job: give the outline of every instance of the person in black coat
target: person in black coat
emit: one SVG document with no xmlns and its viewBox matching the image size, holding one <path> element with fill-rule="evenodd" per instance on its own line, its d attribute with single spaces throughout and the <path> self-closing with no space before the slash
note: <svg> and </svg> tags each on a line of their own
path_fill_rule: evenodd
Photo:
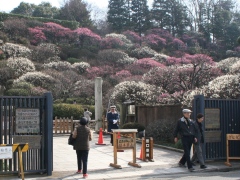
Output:
<svg viewBox="0 0 240 180">
<path fill-rule="evenodd" d="M 180 167 L 185 167 L 185 163 L 187 162 L 187 165 L 190 172 L 191 170 L 191 172 L 195 170 L 192 165 L 190 158 L 190 152 L 193 142 L 197 142 L 196 134 L 197 132 L 195 125 L 194 126 L 192 119 L 191 121 L 190 116 L 192 111 L 188 109 L 184 109 L 182 110 L 183 114 L 183 117 L 178 120 L 173 136 L 174 136 L 174 142 L 176 143 L 178 140 L 177 135 L 180 134 L 182 142 L 182 144 L 184 149 L 184 153 L 178 164 L 179 164 Z"/>
<path fill-rule="evenodd" d="M 204 118 L 203 114 L 199 113 L 198 115 L 197 113 L 197 119 L 198 120 L 194 121 L 194 125 L 196 126 L 197 132 L 197 136 L 196 136 L 198 141 L 196 142 L 198 143 L 194 143 L 194 153 L 192 158 L 191 160 L 193 165 L 194 163 L 198 158 L 198 160 L 200 164 L 200 168 L 203 169 L 207 168 L 207 166 L 205 166 L 204 159 L 202 153 L 202 146 L 204 142 L 204 134 L 203 130 L 202 123 L 204 119 Z"/>
<path fill-rule="evenodd" d="M 119 119 L 119 115 L 117 111 L 116 110 L 116 106 L 110 106 L 110 110 L 107 114 L 108 128 L 108 132 L 111 133 L 111 138 L 110 142 L 113 146 L 113 138 L 112 129 L 117 129 L 119 128 L 118 123 Z"/>
</svg>

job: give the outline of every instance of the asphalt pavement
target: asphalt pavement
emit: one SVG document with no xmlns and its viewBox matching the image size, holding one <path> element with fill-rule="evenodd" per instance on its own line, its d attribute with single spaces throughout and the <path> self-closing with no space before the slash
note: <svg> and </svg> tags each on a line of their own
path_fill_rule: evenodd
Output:
<svg viewBox="0 0 240 180">
<path fill-rule="evenodd" d="M 128 163 L 132 161 L 133 155 L 132 150 L 124 150 L 124 152 L 117 152 L 117 164 L 121 165 L 122 169 L 117 169 L 110 166 L 110 163 L 114 163 L 113 151 L 113 147 L 110 143 L 110 135 L 103 135 L 103 140 L 106 145 L 95 145 L 98 141 L 99 135 L 94 132 L 93 135 L 93 139 L 91 142 L 91 148 L 89 152 L 88 165 L 88 179 L 102 180 L 113 179 L 127 179 L 133 177 L 139 179 L 144 179 L 160 175 L 167 175 L 171 176 L 172 174 L 187 173 L 221 171 L 228 171 L 240 169 L 240 161 L 230 161 L 233 167 L 229 167 L 224 164 L 224 161 L 207 161 L 206 163 L 207 169 L 200 169 L 200 165 L 198 164 L 194 167 L 196 172 L 189 172 L 187 168 L 179 167 L 178 162 L 182 155 L 182 151 L 166 148 L 162 146 L 154 146 L 153 151 L 153 158 L 154 162 L 147 162 L 137 159 L 137 164 L 141 165 L 141 168 L 128 165 Z M 42 179 L 49 180 L 70 180 L 83 179 L 83 174 L 76 174 L 77 168 L 77 163 L 76 154 L 71 145 L 67 145 L 68 135 L 54 135 L 53 140 L 53 169 L 52 176 L 49 176 L 37 174 L 25 174 L 25 179 L 34 180 L 38 180 Z M 7 180 L 14 180 L 21 179 L 14 176 L 1 177 L 0 175 L 0 179 Z M 136 153 L 137 157 L 140 157 L 141 143 L 137 143 L 137 148 Z"/>
</svg>

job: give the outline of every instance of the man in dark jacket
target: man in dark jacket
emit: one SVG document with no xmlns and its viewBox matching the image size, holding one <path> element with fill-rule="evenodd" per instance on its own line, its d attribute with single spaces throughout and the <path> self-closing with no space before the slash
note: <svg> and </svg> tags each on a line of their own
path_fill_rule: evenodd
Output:
<svg viewBox="0 0 240 180">
<path fill-rule="evenodd" d="M 207 168 L 207 166 L 205 166 L 204 159 L 202 153 L 202 146 L 204 142 L 204 134 L 203 130 L 202 123 L 204 119 L 204 118 L 203 114 L 199 113 L 198 115 L 197 113 L 197 119 L 198 120 L 194 121 L 194 125 L 196 126 L 197 132 L 197 143 L 194 143 L 194 153 L 192 158 L 191 160 L 193 165 L 194 163 L 198 158 L 198 160 L 200 164 L 200 168 L 203 169 Z"/>
<path fill-rule="evenodd" d="M 110 106 L 110 112 L 107 113 L 108 128 L 108 132 L 111 133 L 111 138 L 110 142 L 113 146 L 113 140 L 112 129 L 118 129 L 119 127 L 118 125 L 119 115 L 115 109 L 116 109 L 116 106 L 112 105 L 114 106 Z"/>
<path fill-rule="evenodd" d="M 197 138 L 195 137 L 196 133 L 196 128 L 193 123 L 193 122 L 190 118 L 191 113 L 192 111 L 188 109 L 184 109 L 182 110 L 183 114 L 183 117 L 178 120 L 174 133 L 174 142 L 176 143 L 178 140 L 177 136 L 178 134 L 179 133 L 181 137 L 182 143 L 184 149 L 184 153 L 182 157 L 179 162 L 179 166 L 184 167 L 185 167 L 185 163 L 187 162 L 187 165 L 190 172 L 194 171 L 194 169 L 192 166 L 192 164 L 190 158 L 190 153 L 191 147 L 193 142 L 197 142 Z"/>
</svg>

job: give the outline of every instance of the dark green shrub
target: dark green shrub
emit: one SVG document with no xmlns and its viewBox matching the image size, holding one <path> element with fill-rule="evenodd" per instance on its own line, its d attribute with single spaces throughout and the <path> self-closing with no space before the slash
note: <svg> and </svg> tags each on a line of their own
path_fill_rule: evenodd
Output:
<svg viewBox="0 0 240 180">
<path fill-rule="evenodd" d="M 92 115 L 91 118 L 93 118 L 95 117 L 94 112 L 94 106 L 84 106 L 77 104 L 69 104 L 62 103 L 58 104 L 54 104 L 53 107 L 53 117 L 54 119 L 57 115 L 58 119 L 60 117 L 70 118 L 72 116 L 74 117 L 72 118 L 76 120 L 83 116 L 84 112 L 84 108 L 88 108 L 91 113 L 92 111 Z"/>
<path fill-rule="evenodd" d="M 156 120 L 147 126 L 145 132 L 146 137 L 153 137 L 154 141 L 161 142 L 173 143 L 173 138 L 174 140 L 173 134 L 176 124 L 176 122 L 175 121 L 165 120 Z"/>
<path fill-rule="evenodd" d="M 181 139 L 177 140 L 179 141 L 173 146 L 178 149 L 183 149 L 183 147 Z"/>
<path fill-rule="evenodd" d="M 74 58 L 70 57 L 72 58 L 68 58 L 67 61 L 72 64 L 77 63 L 75 62 L 80 62 L 80 59 Z"/>
<path fill-rule="evenodd" d="M 29 92 L 30 94 L 29 90 L 23 89 L 19 89 L 15 88 L 17 89 L 10 89 L 4 93 L 6 94 L 4 95 L 11 96 L 29 96 Z"/>
<path fill-rule="evenodd" d="M 124 129 L 137 129 L 139 133 L 140 132 L 145 130 L 145 127 L 142 125 L 138 123 L 133 123 L 132 122 L 124 124 L 121 128 Z"/>
</svg>

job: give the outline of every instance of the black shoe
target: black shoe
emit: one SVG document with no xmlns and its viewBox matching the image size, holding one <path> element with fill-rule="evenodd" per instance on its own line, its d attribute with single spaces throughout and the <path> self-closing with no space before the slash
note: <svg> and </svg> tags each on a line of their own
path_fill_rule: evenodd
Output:
<svg viewBox="0 0 240 180">
<path fill-rule="evenodd" d="M 179 162 L 179 164 L 178 162 L 179 167 L 186 167 L 186 165 Z"/>
<path fill-rule="evenodd" d="M 201 170 L 202 169 L 206 169 L 208 167 L 204 165 L 200 165 Z"/>
<path fill-rule="evenodd" d="M 195 169 L 193 168 L 189 168 L 190 173 L 191 172 L 195 171 Z"/>
<path fill-rule="evenodd" d="M 192 164 L 191 162 L 192 166 L 196 166 L 196 164 L 192 162 Z"/>
</svg>

